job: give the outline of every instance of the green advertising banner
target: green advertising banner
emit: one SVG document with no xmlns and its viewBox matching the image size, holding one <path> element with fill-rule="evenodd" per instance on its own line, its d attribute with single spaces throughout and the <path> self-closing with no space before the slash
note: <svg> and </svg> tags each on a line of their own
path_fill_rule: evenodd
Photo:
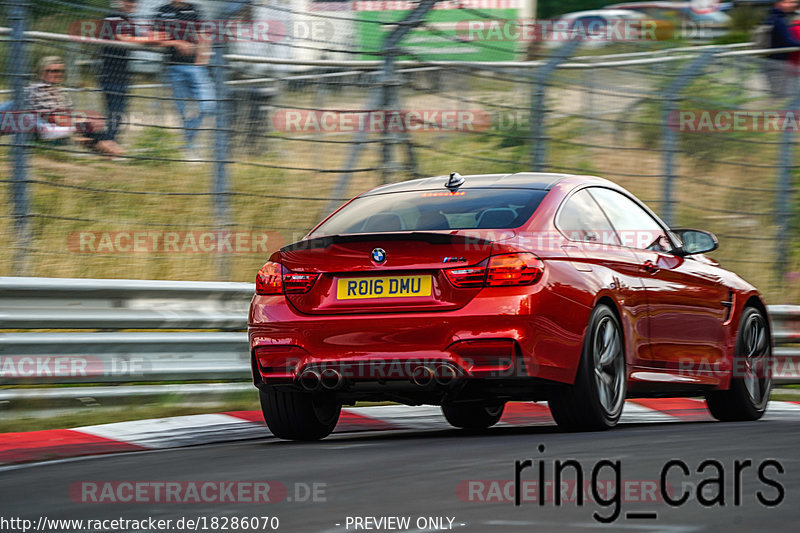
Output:
<svg viewBox="0 0 800 533">
<path fill-rule="evenodd" d="M 518 53 L 524 50 L 525 44 L 507 33 L 491 32 L 493 28 L 514 26 L 521 19 L 525 0 L 463 0 L 439 2 L 426 16 L 424 25 L 411 31 L 401 42 L 402 49 L 410 52 L 399 59 L 478 61 L 511 61 L 517 59 Z M 358 42 L 362 50 L 380 51 L 387 36 L 393 28 L 392 24 L 405 18 L 415 6 L 415 2 L 397 1 L 366 0 L 353 2 L 353 9 L 356 19 Z M 361 59 L 379 59 L 380 55 L 362 54 Z"/>
</svg>

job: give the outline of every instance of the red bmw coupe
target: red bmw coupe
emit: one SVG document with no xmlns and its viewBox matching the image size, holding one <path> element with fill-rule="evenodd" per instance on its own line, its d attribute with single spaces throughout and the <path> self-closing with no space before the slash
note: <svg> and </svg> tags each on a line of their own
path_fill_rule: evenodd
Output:
<svg viewBox="0 0 800 533">
<path fill-rule="evenodd" d="M 712 415 L 720 420 L 756 420 L 764 413 L 770 393 L 771 332 L 765 304 L 756 289 L 703 254 L 717 248 L 717 237 L 701 230 L 671 229 L 627 190 L 598 177 L 534 173 L 461 176 L 454 174 L 382 186 L 355 197 L 319 224 L 302 240 L 276 251 L 258 273 L 248 321 L 253 378 L 259 390 L 266 423 L 277 437 L 310 441 L 328 436 L 338 422 L 341 406 L 360 401 L 393 401 L 409 405 L 440 404 L 447 421 L 458 428 L 487 428 L 499 420 L 507 401 L 547 401 L 558 425 L 569 430 L 602 430 L 616 425 L 627 397 L 705 396 Z"/>
</svg>

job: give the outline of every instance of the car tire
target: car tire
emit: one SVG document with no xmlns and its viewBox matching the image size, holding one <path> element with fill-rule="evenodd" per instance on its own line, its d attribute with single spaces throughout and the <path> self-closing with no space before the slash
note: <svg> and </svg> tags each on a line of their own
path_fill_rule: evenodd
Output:
<svg viewBox="0 0 800 533">
<path fill-rule="evenodd" d="M 594 309 L 590 318 L 575 382 L 571 385 L 566 385 L 553 392 L 548 401 L 552 416 L 560 428 L 569 431 L 592 431 L 605 430 L 615 426 L 619 420 L 623 409 L 626 392 L 627 378 L 623 337 L 621 327 L 616 315 L 607 305 L 601 304 Z"/>
<path fill-rule="evenodd" d="M 504 409 L 505 403 L 489 405 L 474 403 L 468 403 L 466 404 L 442 405 L 442 411 L 448 423 L 455 427 L 465 429 L 485 429 L 494 425 L 501 419 Z"/>
<path fill-rule="evenodd" d="M 341 404 L 329 395 L 277 390 L 271 387 L 260 390 L 260 400 L 265 421 L 271 432 L 278 438 L 290 440 L 310 441 L 322 439 L 330 434 L 337 424 L 341 410 Z"/>
<path fill-rule="evenodd" d="M 772 346 L 766 316 L 756 308 L 748 307 L 743 310 L 736 339 L 733 374 L 728 390 L 713 391 L 706 394 L 706 403 L 713 417 L 721 421 L 752 421 L 762 418 L 768 404 L 771 387 L 771 370 Z"/>
</svg>

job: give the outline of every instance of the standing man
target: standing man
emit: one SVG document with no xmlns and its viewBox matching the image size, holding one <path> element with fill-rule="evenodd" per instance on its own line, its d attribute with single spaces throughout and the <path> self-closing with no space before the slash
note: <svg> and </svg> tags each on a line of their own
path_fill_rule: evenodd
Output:
<svg viewBox="0 0 800 533">
<path fill-rule="evenodd" d="M 791 52 L 779 52 L 767 56 L 766 65 L 766 72 L 773 96 L 783 98 L 794 95 L 798 89 L 797 79 L 798 73 L 797 65 L 790 61 L 791 57 Z M 764 23 L 771 26 L 771 33 L 770 48 L 784 48 L 800 46 L 800 41 L 794 37 L 791 30 L 792 18 L 798 6 L 798 0 L 781 0 L 774 2 Z"/>
<path fill-rule="evenodd" d="M 214 91 L 212 82 L 208 74 L 206 65 L 210 54 L 210 38 L 200 33 L 201 19 L 200 13 L 192 4 L 179 0 L 174 0 L 158 9 L 154 21 L 161 46 L 167 48 L 168 78 L 172 86 L 176 106 L 183 124 L 187 160 L 199 160 L 195 139 L 205 117 L 212 115 L 215 111 Z M 190 116 L 187 112 L 187 105 L 195 101 L 196 111 Z"/>
<path fill-rule="evenodd" d="M 128 65 L 130 54 L 130 48 L 107 46 L 101 49 L 102 61 L 99 78 L 107 109 L 106 129 L 101 139 L 115 142 L 127 105 L 128 92 L 130 80 Z M 149 43 L 154 43 L 152 36 L 138 36 L 135 24 L 131 17 L 137 8 L 137 0 L 120 0 L 120 11 L 109 15 L 103 21 L 105 35 L 112 35 L 114 40 L 130 42 Z"/>
</svg>

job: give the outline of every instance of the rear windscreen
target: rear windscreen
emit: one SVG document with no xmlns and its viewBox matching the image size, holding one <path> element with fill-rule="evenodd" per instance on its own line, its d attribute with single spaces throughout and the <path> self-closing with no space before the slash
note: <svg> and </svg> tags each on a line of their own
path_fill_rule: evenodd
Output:
<svg viewBox="0 0 800 533">
<path fill-rule="evenodd" d="M 519 227 L 529 219 L 548 191 L 527 189 L 482 189 L 476 188 L 454 191 L 411 191 L 373 195 L 357 198 L 316 229 L 310 236 L 407 231 L 423 231 L 477 229 L 502 229 Z"/>
</svg>

